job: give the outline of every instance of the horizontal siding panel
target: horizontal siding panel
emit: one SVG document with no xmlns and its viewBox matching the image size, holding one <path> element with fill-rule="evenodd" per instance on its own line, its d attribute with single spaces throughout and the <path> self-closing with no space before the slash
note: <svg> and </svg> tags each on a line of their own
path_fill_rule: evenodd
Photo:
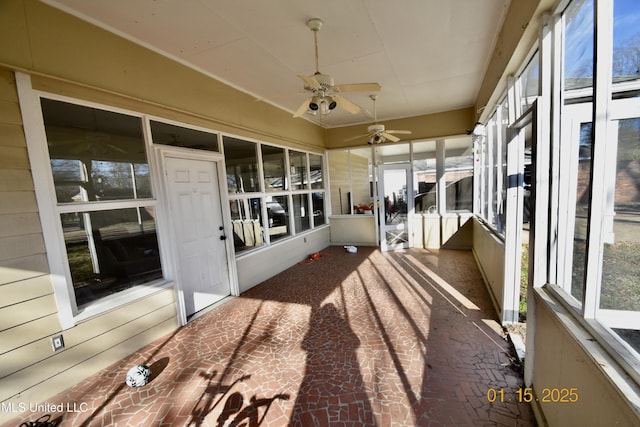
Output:
<svg viewBox="0 0 640 427">
<path fill-rule="evenodd" d="M 12 169 L 29 170 L 30 166 L 26 147 L 2 147 L 2 156 L 0 156 L 0 169 Z"/>
<path fill-rule="evenodd" d="M 114 329 L 115 337 L 123 331 L 121 327 L 119 332 L 115 330 L 128 323 L 133 323 L 137 329 L 146 329 L 145 326 L 140 326 L 142 321 L 147 324 L 151 322 L 164 321 L 163 316 L 176 318 L 176 312 L 172 290 L 167 290 L 133 304 L 144 304 L 145 314 L 138 312 L 136 316 L 124 316 L 123 314 L 135 312 L 129 304 L 121 308 L 89 320 L 69 330 L 63 331 L 63 335 L 66 350 L 55 355 L 51 346 L 51 336 L 58 334 L 58 332 L 16 349 L 0 355 L 0 378 L 4 377 L 37 363 L 52 356 L 66 358 L 76 348 L 85 346 L 88 341 L 100 340 L 102 335 Z M 118 338 L 122 341 L 128 340 L 132 336 L 128 335 Z M 168 310 L 167 314 L 160 314 L 163 310 Z"/>
<path fill-rule="evenodd" d="M 12 350 L 0 355 L 0 382 L 5 377 L 30 366 L 54 355 L 51 339 L 59 333 L 55 331 L 53 334 L 45 336 L 35 341 Z"/>
<path fill-rule="evenodd" d="M 14 72 L 6 69 L 3 69 L 0 73 L 0 100 L 11 101 L 17 102 L 18 98 Z"/>
<path fill-rule="evenodd" d="M 59 333 L 61 329 L 57 314 L 52 314 L 47 316 L 19 326 L 2 331 L 0 331 L 0 355 L 17 348 L 54 334 Z"/>
<path fill-rule="evenodd" d="M 0 147 L 26 147 L 26 142 L 23 130 L 22 125 L 14 124 L 0 123 Z"/>
<path fill-rule="evenodd" d="M 49 274 L 48 262 L 45 254 L 36 254 L 30 256 L 17 258 L 6 260 L 0 260 L 0 285 L 19 281 L 40 276 L 44 274 Z"/>
<path fill-rule="evenodd" d="M 28 324 L 31 320 L 47 316 L 51 314 L 57 313 L 57 308 L 53 294 L 51 294 L 9 306 L 0 309 L 0 330 L 4 331 L 24 324 Z"/>
<path fill-rule="evenodd" d="M 17 372 L 2 379 L 3 386 L 0 392 L 0 401 L 7 399 L 31 387 L 44 381 L 58 383 L 53 388 L 61 391 L 76 384 L 101 369 L 105 368 L 139 349 L 143 346 L 176 329 L 177 325 L 174 306 L 166 306 L 122 327 L 75 347 L 61 352 L 28 368 Z M 63 373 L 56 376 L 52 378 L 53 373 Z"/>
<path fill-rule="evenodd" d="M 32 176 L 29 170 L 14 170 L 0 169 L 0 192 L 25 191 L 34 191 L 34 186 Z"/>
<path fill-rule="evenodd" d="M 0 214 L 0 236 L 7 237 L 33 234 L 37 234 L 42 232 L 39 215 L 36 213 L 18 213 L 16 214 Z"/>
<path fill-rule="evenodd" d="M 0 118 L 3 123 L 12 124 L 16 124 L 21 125 L 22 123 L 21 115 L 19 105 L 17 100 L 8 101 L 0 98 Z"/>
<path fill-rule="evenodd" d="M 35 277 L 7 284 L 0 285 L 0 307 L 5 307 L 36 298 L 51 294 L 53 293 L 50 277 L 48 274 Z"/>
<path fill-rule="evenodd" d="M 38 233 L 38 234 L 0 238 L 0 261 L 15 258 L 19 258 L 46 252 L 42 234 Z"/>
<path fill-rule="evenodd" d="M 37 204 L 34 191 L 6 191 L 4 192 L 0 192 L 0 214 L 17 213 L 38 212 Z"/>
<path fill-rule="evenodd" d="M 93 317 L 64 332 L 65 344 L 69 347 L 80 345 L 84 342 L 115 329 L 132 322 L 137 322 L 136 318 L 141 318 L 148 314 L 165 306 L 174 306 L 175 299 L 173 289 L 166 289 L 148 297 L 120 307 L 116 309 L 101 315 Z M 129 338 L 123 336 L 123 340 Z"/>
</svg>

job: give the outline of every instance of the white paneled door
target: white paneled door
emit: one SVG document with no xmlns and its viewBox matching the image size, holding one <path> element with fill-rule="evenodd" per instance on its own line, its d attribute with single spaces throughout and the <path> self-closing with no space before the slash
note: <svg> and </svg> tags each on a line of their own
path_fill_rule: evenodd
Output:
<svg viewBox="0 0 640 427">
<path fill-rule="evenodd" d="M 173 243 L 178 264 L 177 277 L 184 301 L 186 316 L 189 316 L 218 301 L 230 294 L 230 277 L 227 260 L 227 246 L 221 207 L 218 173 L 218 164 L 213 161 L 166 157 L 166 169 L 173 228 Z"/>
</svg>

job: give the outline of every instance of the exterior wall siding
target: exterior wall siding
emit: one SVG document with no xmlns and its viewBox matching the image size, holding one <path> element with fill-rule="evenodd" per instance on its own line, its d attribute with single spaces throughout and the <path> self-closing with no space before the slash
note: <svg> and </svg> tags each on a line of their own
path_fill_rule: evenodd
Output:
<svg viewBox="0 0 640 427">
<path fill-rule="evenodd" d="M 533 378 L 533 388 L 539 402 L 533 402 L 535 410 L 543 416 L 548 426 L 640 426 L 640 415 L 637 407 L 633 408 L 629 401 L 621 397 L 625 393 L 632 395 L 635 390 L 629 390 L 614 371 L 621 371 L 615 361 L 582 327 L 543 290 L 535 293 L 536 306 L 535 346 Z M 575 403 L 560 403 L 544 402 L 543 393 L 564 388 L 573 388 L 578 395 Z M 618 378 L 618 384 L 609 378 Z"/>
<path fill-rule="evenodd" d="M 51 284 L 44 242 L 19 107 L 13 71 L 0 68 L 0 189 L 0 383 L 0 402 L 38 402 L 70 386 L 156 339 L 174 330 L 178 326 L 173 289 L 165 289 L 136 303 L 128 304 L 106 314 L 92 318 L 71 329 L 62 332 L 57 313 L 57 308 Z M 51 338 L 63 333 L 65 349 L 53 352 Z M 16 414 L 0 413 L 0 422 L 8 417 Z"/>
<path fill-rule="evenodd" d="M 501 317 L 503 309 L 502 305 L 504 288 L 504 265 L 505 255 L 504 244 L 497 239 L 487 228 L 475 219 L 473 219 L 473 252 L 484 280 L 497 312 Z"/>
<path fill-rule="evenodd" d="M 29 74 L 34 89 L 133 111 L 236 135 L 319 152 L 324 149 L 324 130 L 304 120 L 292 120 L 290 114 L 265 103 L 255 102 L 253 98 L 200 73 L 42 3 L 28 0 L 7 0 L 0 2 L 0 402 L 7 404 L 22 402 L 39 402 L 71 386 L 149 343 L 175 331 L 179 326 L 174 289 L 170 287 L 80 322 L 70 329 L 62 330 L 52 286 L 40 213 L 37 203 L 13 71 Z M 305 255 L 329 245 L 329 227 L 306 234 L 307 244 L 302 237 L 253 255 L 271 268 L 256 277 L 239 277 L 242 287 L 247 288 L 299 260 Z M 63 333 L 65 348 L 56 352 L 52 349 L 51 338 Z M 276 265 L 268 260 L 278 256 L 280 250 L 298 257 L 282 257 L 282 263 Z M 17 414 L 0 413 L 0 423 Z"/>
</svg>

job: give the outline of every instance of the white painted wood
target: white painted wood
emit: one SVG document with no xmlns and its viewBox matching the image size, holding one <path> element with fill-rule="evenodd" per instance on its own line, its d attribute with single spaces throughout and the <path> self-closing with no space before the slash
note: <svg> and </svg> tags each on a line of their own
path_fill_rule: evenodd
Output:
<svg viewBox="0 0 640 427">
<path fill-rule="evenodd" d="M 379 219 L 380 239 L 381 250 L 385 251 L 411 247 L 413 243 L 413 223 L 410 219 L 414 212 L 413 189 L 413 181 L 411 177 L 411 164 L 391 164 L 378 166 L 378 180 L 380 199 L 380 210 L 381 214 Z M 397 196 L 403 185 L 406 190 L 406 200 L 407 208 L 406 218 L 396 217 L 399 221 L 387 221 L 387 216 L 392 217 L 393 213 L 387 212 L 388 208 L 384 198 L 389 197 L 391 201 L 395 191 Z M 391 237 L 390 241 L 388 236 L 400 236 L 398 237 Z"/>
<path fill-rule="evenodd" d="M 589 230 L 601 230 L 604 214 L 606 185 L 605 170 L 607 159 L 608 144 L 606 144 L 610 124 L 608 114 L 611 92 L 612 67 L 613 23 L 613 2 L 601 1 L 595 1 L 595 12 L 594 37 L 598 41 L 595 46 L 594 58 L 602 58 L 603 60 L 594 61 L 594 72 L 593 137 L 591 191 L 589 222 Z M 602 247 L 603 237 L 600 232 L 591 232 L 588 237 L 587 254 L 587 263 L 585 269 L 586 281 L 584 295 L 583 314 L 586 319 L 596 318 L 600 297 L 603 251 Z"/>
<path fill-rule="evenodd" d="M 504 284 L 502 299 L 502 324 L 518 322 L 522 241 L 523 206 L 524 188 L 524 150 L 526 142 L 527 127 L 531 125 L 532 115 L 530 111 L 524 115 L 518 121 L 508 128 L 507 135 L 508 139 L 507 150 L 507 170 L 508 182 L 507 187 L 505 239 Z"/>
<path fill-rule="evenodd" d="M 218 177 L 218 166 L 216 162 L 168 157 L 165 160 L 169 198 L 173 220 L 173 242 L 177 247 L 178 285 L 181 290 L 186 317 L 222 299 L 230 294 L 230 277 L 227 262 L 228 255 L 225 241 L 220 238 L 226 237 L 221 205 Z"/>
<path fill-rule="evenodd" d="M 56 203 L 54 186 L 48 154 L 47 142 L 39 99 L 37 94 L 32 88 L 30 76 L 17 71 L 15 75 L 19 99 L 32 174 L 35 185 L 35 191 L 47 254 L 51 275 L 52 284 L 58 307 L 58 315 L 63 329 L 71 327 L 76 323 L 73 318 L 76 308 L 75 300 L 72 287 L 68 285 L 70 278 L 67 267 L 66 251 L 59 216 L 55 209 Z"/>
</svg>

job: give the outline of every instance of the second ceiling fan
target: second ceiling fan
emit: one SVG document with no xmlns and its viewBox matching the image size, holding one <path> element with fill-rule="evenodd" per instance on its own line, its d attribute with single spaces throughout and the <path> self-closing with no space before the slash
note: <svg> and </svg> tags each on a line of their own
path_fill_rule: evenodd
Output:
<svg viewBox="0 0 640 427">
<path fill-rule="evenodd" d="M 367 133 L 350 138 L 344 141 L 346 142 L 366 137 L 368 144 L 378 143 L 382 143 L 386 141 L 396 142 L 401 139 L 395 136 L 397 134 L 403 134 L 407 135 L 413 133 L 408 130 L 386 130 L 384 124 L 377 123 L 377 117 L 376 106 L 377 94 L 371 94 L 370 97 L 373 102 L 374 114 L 374 124 L 368 126 Z"/>
<path fill-rule="evenodd" d="M 335 85 L 333 77 L 329 75 L 321 73 L 319 70 L 317 33 L 322 28 L 323 22 L 320 18 L 312 18 L 307 21 L 306 25 L 314 33 L 315 60 L 316 70 L 312 76 L 298 75 L 304 82 L 304 89 L 314 94 L 302 103 L 302 104 L 294 114 L 294 117 L 302 116 L 306 112 L 327 114 L 338 106 L 353 114 L 360 112 L 361 108 L 345 98 L 339 95 L 339 93 L 346 92 L 373 92 L 380 91 L 381 87 L 379 83 L 359 83 Z"/>
</svg>

